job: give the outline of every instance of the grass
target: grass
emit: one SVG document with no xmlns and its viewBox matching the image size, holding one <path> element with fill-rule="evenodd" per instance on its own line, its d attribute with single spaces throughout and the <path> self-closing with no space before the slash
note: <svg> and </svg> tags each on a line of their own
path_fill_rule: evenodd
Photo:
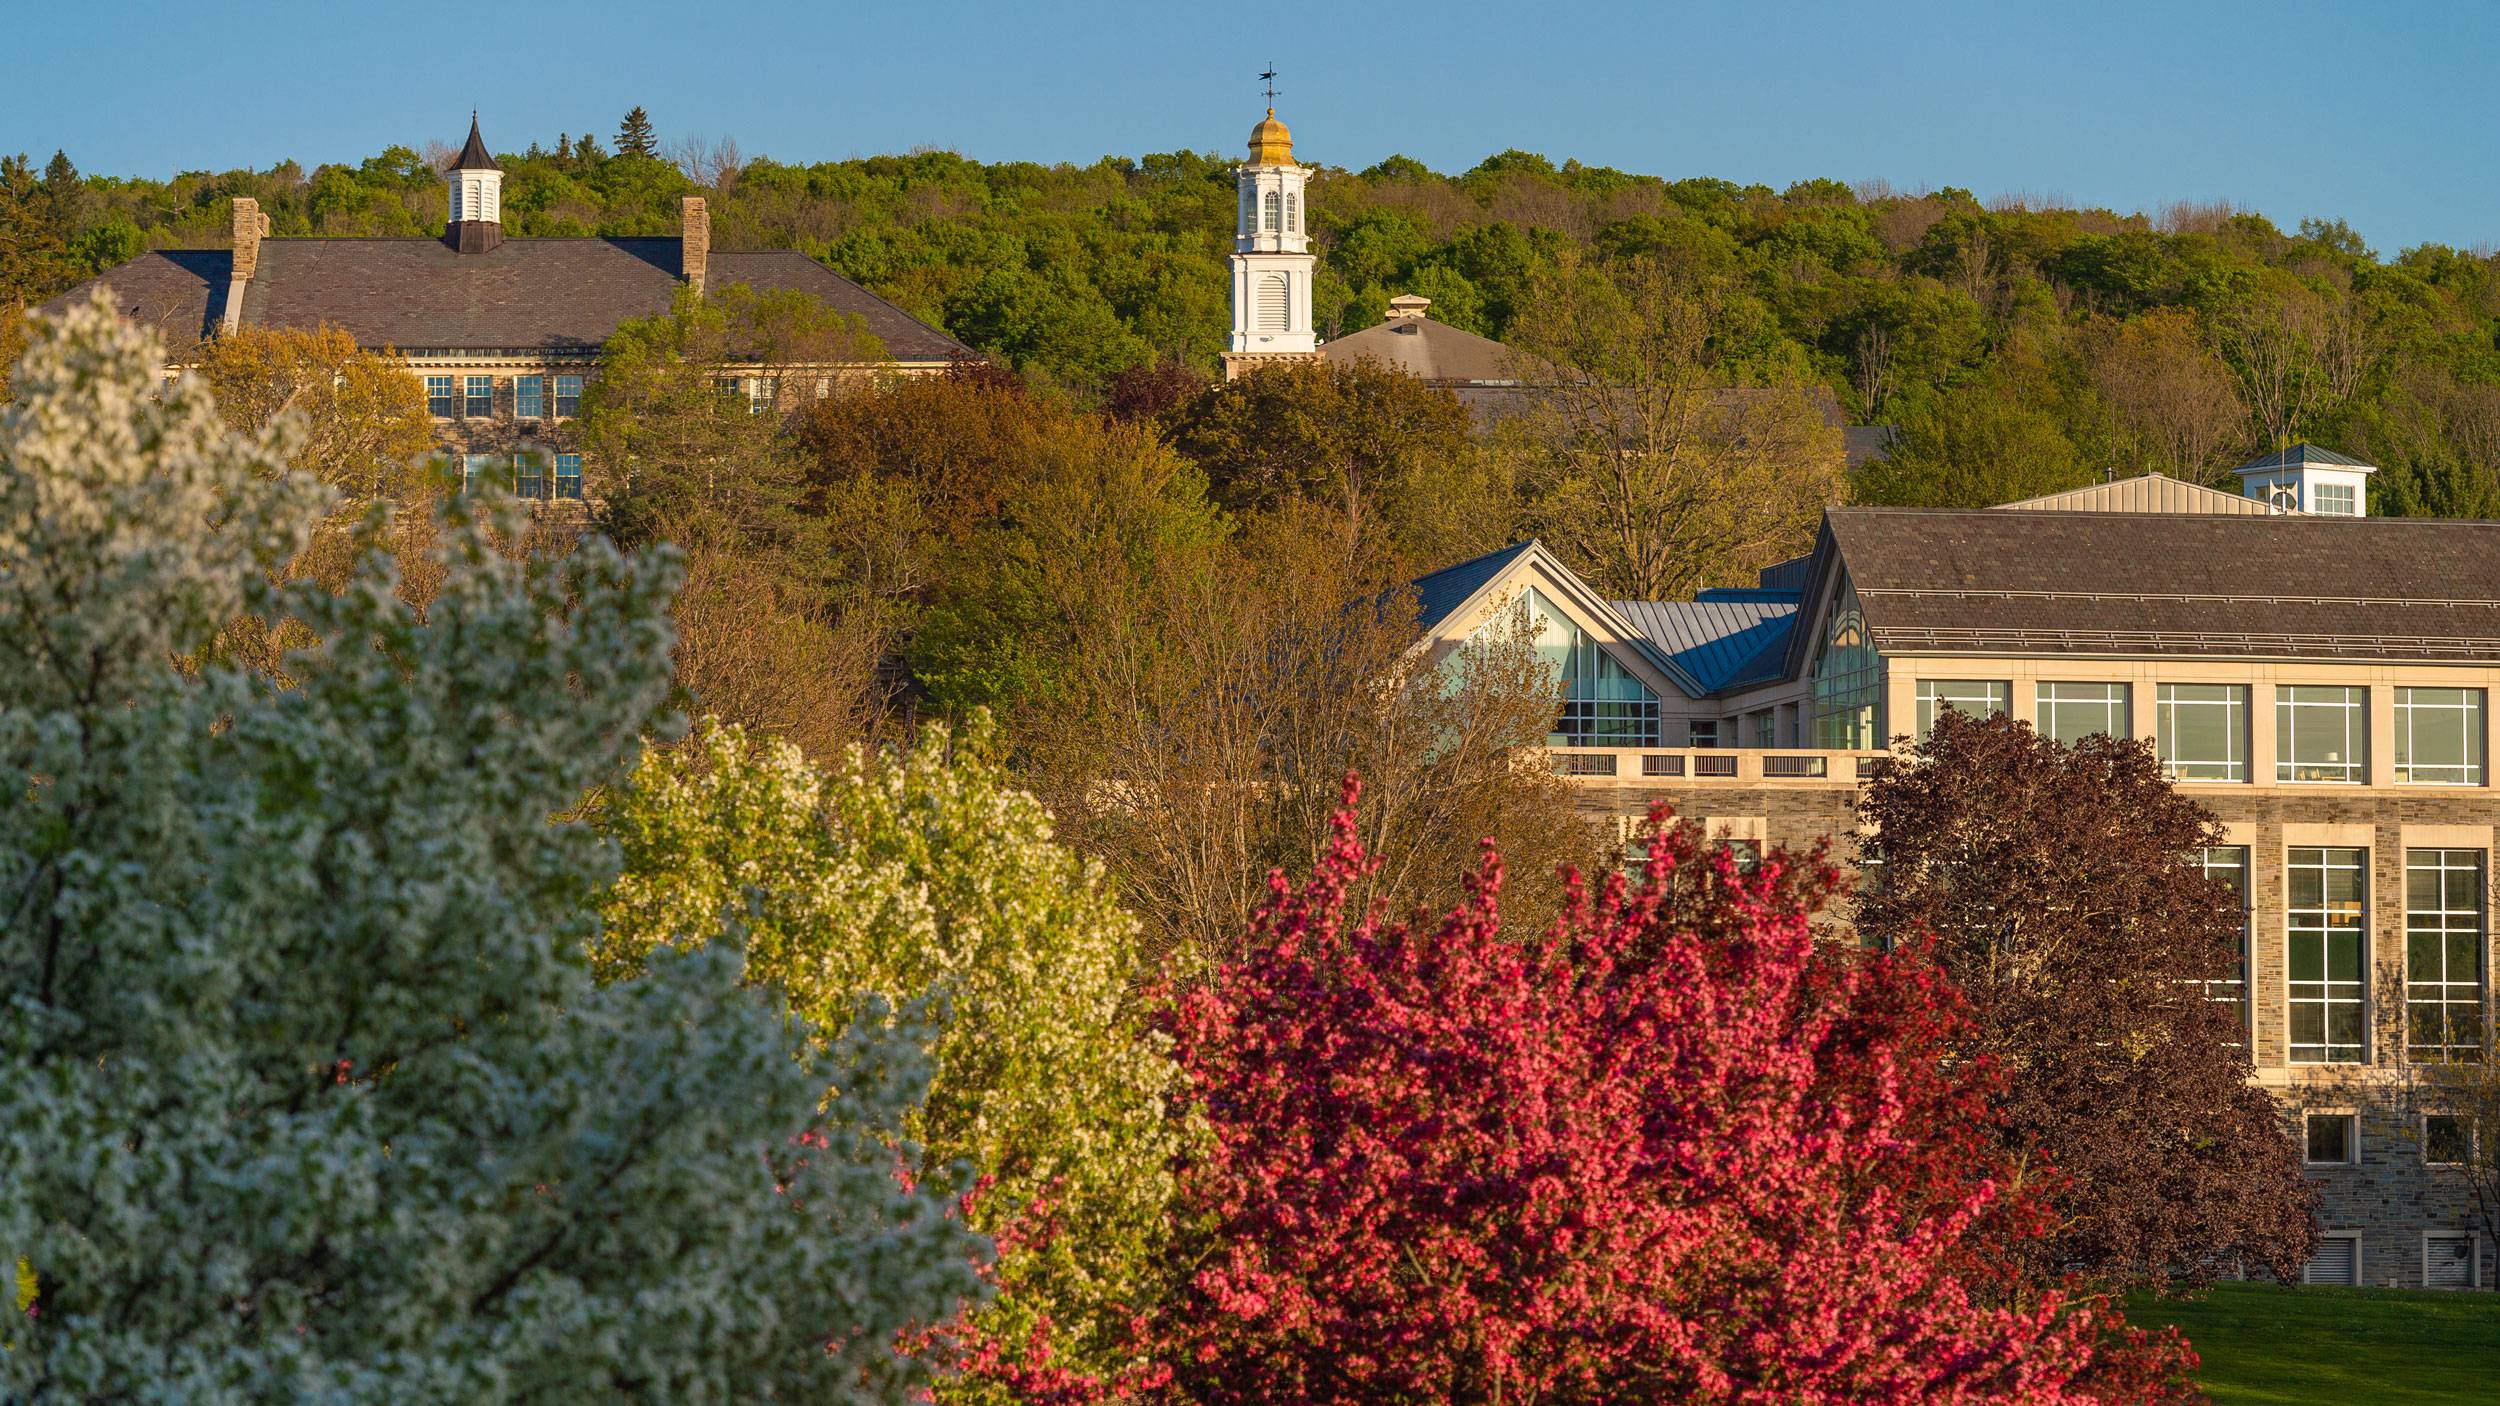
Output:
<svg viewBox="0 0 2500 1406">
<path fill-rule="evenodd" d="M 2199 1299 L 2185 1300 L 2130 1299 L 2126 1316 L 2138 1325 L 2176 1324 L 2203 1359 L 2198 1381 L 2220 1406 L 2243 1403 L 2399 1406 L 2403 1403 L 2500 1403 L 2500 1293 L 2221 1284 Z"/>
</svg>

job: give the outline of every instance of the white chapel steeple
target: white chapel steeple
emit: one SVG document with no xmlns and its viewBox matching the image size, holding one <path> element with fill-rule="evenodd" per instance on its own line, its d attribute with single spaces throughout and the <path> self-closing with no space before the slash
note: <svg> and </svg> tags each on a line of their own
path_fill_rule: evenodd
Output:
<svg viewBox="0 0 2500 1406">
<path fill-rule="evenodd" d="M 503 241 L 500 219 L 500 184 L 502 174 L 483 144 L 474 110 L 468 140 L 451 170 L 446 174 L 449 214 L 444 240 L 461 253 L 489 252 Z"/>
<path fill-rule="evenodd" d="M 1233 326 L 1225 360 L 1229 379 L 1266 359 L 1308 359 L 1317 350 L 1311 314 L 1315 258 L 1309 251 L 1305 189 L 1309 171 L 1293 162 L 1290 133 L 1271 108 L 1251 133 L 1247 162 L 1237 169 L 1238 202 L 1236 248 L 1231 257 Z"/>
</svg>

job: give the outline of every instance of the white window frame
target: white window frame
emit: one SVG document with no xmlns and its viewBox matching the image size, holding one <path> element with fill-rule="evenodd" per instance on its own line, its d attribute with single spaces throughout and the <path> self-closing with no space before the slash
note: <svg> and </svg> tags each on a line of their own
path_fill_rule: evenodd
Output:
<svg viewBox="0 0 2500 1406">
<path fill-rule="evenodd" d="M 462 419 L 492 419 L 494 402 L 494 379 L 492 375 L 467 374 L 462 377 L 460 404 Z M 486 408 L 482 413 L 471 408 L 472 404 L 478 397 L 478 386 L 483 383 Z"/>
<path fill-rule="evenodd" d="M 559 373 L 552 377 L 549 411 L 551 418 L 560 419 L 570 418 L 579 414 L 579 402 L 584 388 L 584 377 L 579 374 Z M 571 398 L 575 407 L 569 412 L 563 408 L 567 396 L 563 386 L 569 381 L 572 385 Z"/>
<path fill-rule="evenodd" d="M 2338 1065 L 2370 1062 L 2374 1053 L 2371 985 L 2376 944 L 2370 925 L 2375 918 L 2372 886 L 2375 852 L 2370 847 L 2297 845 L 2287 847 L 2283 856 L 2284 1006 L 2288 1062 L 2297 1065 Z M 2333 978 L 2328 941 L 2339 928 L 2326 920 L 2335 910 L 2325 892 L 2327 875 L 2345 866 L 2327 857 L 2342 850 L 2356 853 L 2361 897 L 2360 919 L 2354 929 L 2360 937 L 2360 977 L 2349 980 Z M 2320 988 L 2314 999 L 2322 1005 L 2322 1022 L 2316 1047 L 2320 1052 L 2334 1047 L 2328 1027 L 2336 1004 L 2357 1003 L 2359 1010 L 2359 1051 L 2349 1057 L 2303 1056 L 2298 1052 L 2306 1047 L 2291 1039 L 2295 984 Z M 2312 981 L 2293 977 L 2290 949 L 2298 916 L 2313 912 L 2319 915 L 2316 926 L 2321 942 L 2319 976 Z M 2318 909 L 2295 908 L 2291 894 L 2295 864 L 2292 855 L 2303 850 L 2318 851 L 2321 889 Z M 2355 988 L 2349 996 L 2336 989 Z"/>
<path fill-rule="evenodd" d="M 2156 750 L 2164 777 L 2174 781 L 2243 784 L 2250 780 L 2250 691 L 2247 685 L 2169 684 L 2156 684 Z M 2176 756 L 2175 746 L 2177 710 L 2183 708 L 2223 708 L 2232 739 L 2231 756 L 2221 759 L 2200 758 L 2183 761 Z M 2224 698 L 2178 698 L 2171 696 L 2176 689 L 2227 689 Z"/>
<path fill-rule="evenodd" d="M 2107 735 L 2123 740 L 2132 734 L 2132 688 L 2127 682 L 2069 681 L 2039 681 L 2035 688 L 2035 731 L 2045 737 L 2055 737 L 2049 728 L 2042 725 L 2061 706 L 2113 711 L 2111 718 L 2112 726 L 2100 730 Z M 2100 697 L 2059 697 L 2058 689 L 2094 690 Z"/>
<path fill-rule="evenodd" d="M 2357 1109 L 2307 1108 L 2302 1110 L 2301 1163 L 2304 1167 L 2329 1167 L 2354 1168 L 2361 1165 L 2362 1154 L 2360 1121 Z M 2344 1120 L 2347 1128 L 2347 1156 L 2341 1159 L 2321 1160 L 2312 1158 L 2308 1124 L 2314 1119 L 2333 1118 Z"/>
<path fill-rule="evenodd" d="M 542 373 L 514 376 L 514 395 L 515 419 L 537 421 L 546 417 L 547 390 L 546 378 Z M 531 400 L 536 402 L 536 409 L 529 408 Z M 525 400 L 525 388 L 531 393 Z"/>
<path fill-rule="evenodd" d="M 2352 1258 L 2353 1272 L 2350 1286 L 2358 1287 L 2366 1283 L 2366 1278 L 2362 1232 L 2357 1229 L 2343 1230 L 2322 1230 L 2319 1236 L 2320 1240 L 2347 1240 L 2352 1242 Z M 2303 1285 L 2322 1282 L 2309 1278 L 2308 1267 L 2305 1263 L 2302 1272 Z"/>
<path fill-rule="evenodd" d="M 2426 1290 L 2441 1288 L 2432 1284 L 2430 1277 L 2430 1245 L 2435 1240 L 2465 1240 L 2468 1251 L 2467 1279 L 2465 1284 L 2453 1287 L 2464 1292 L 2479 1289 L 2481 1285 L 2482 1236 L 2472 1231 L 2442 1230 L 2425 1229 L 2421 1235 L 2421 1287 Z"/>
<path fill-rule="evenodd" d="M 457 378 L 447 373 L 427 373 L 423 377 L 430 417 L 439 420 L 451 420 L 460 404 L 460 387 Z M 440 403 L 445 408 L 439 411 L 434 408 L 437 402 L 435 391 L 438 384 L 443 388 Z"/>
<path fill-rule="evenodd" d="M 2318 515 L 2360 516 L 2360 490 L 2352 484 L 2334 484 L 2321 482 L 2310 485 L 2311 504 L 2309 512 Z"/>
<path fill-rule="evenodd" d="M 584 497 L 581 464 L 582 457 L 578 452 L 554 454 L 550 468 L 550 490 L 552 499 L 559 500 L 579 501 Z M 562 490 L 566 476 L 565 469 L 567 460 L 571 461 L 571 477 L 574 491 L 568 494 Z"/>
<path fill-rule="evenodd" d="M 2009 681 L 1978 679 L 1918 679 L 1914 691 L 1914 715 L 1920 740 L 1924 740 L 1932 728 L 1936 714 L 1949 708 L 1977 718 L 2001 715 L 2010 710 L 2011 685 Z M 1984 703 L 1984 707 L 1967 706 L 1974 702 Z"/>
<path fill-rule="evenodd" d="M 2294 785 L 2361 785 L 2368 780 L 2369 690 L 2364 686 L 2328 685 L 2280 685 L 2275 691 L 2276 725 L 2276 781 Z M 2302 762 L 2294 757 L 2294 740 L 2322 728 L 2332 734 L 2339 722 L 2343 738 L 2341 760 L 2322 762 Z M 2340 701 L 2294 695 L 2341 694 Z M 2303 769 L 2332 774 L 2301 775 Z"/>
<path fill-rule="evenodd" d="M 2478 688 L 2439 688 L 2398 686 L 2392 691 L 2395 756 L 2392 775 L 2398 785 L 2482 787 L 2485 779 L 2484 742 L 2486 691 Z M 2414 760 L 2413 730 L 2416 713 L 2458 713 L 2464 715 L 2469 760 L 2456 767 L 2437 764 L 2425 765 Z M 2458 693 L 2463 696 L 2457 704 L 2414 702 L 2415 693 Z M 2428 778 L 2414 774 L 2418 771 L 2447 771 L 2464 773 L 2460 779 Z"/>
<path fill-rule="evenodd" d="M 481 472 L 491 474 L 498 456 L 493 454 L 475 453 L 463 453 L 461 457 L 461 493 L 466 496 L 474 492 L 477 479 Z"/>
</svg>

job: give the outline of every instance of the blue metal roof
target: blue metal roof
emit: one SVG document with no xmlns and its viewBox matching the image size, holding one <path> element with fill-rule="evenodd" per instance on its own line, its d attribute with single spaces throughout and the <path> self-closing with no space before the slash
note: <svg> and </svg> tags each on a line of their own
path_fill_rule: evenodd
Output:
<svg viewBox="0 0 2500 1406">
<path fill-rule="evenodd" d="M 1781 658 L 1798 609 L 1798 597 L 1790 592 L 1731 590 L 1703 592 L 1703 598 L 1688 602 L 1612 602 L 1614 607 L 1706 692 L 1716 692 L 1748 673 L 1745 667 L 1764 657 Z"/>
<path fill-rule="evenodd" d="M 1411 583 L 1417 599 L 1420 628 L 1427 632 L 1435 629 L 1463 604 L 1536 544 L 1533 540 L 1516 543 L 1480 557 L 1435 571 Z"/>
</svg>

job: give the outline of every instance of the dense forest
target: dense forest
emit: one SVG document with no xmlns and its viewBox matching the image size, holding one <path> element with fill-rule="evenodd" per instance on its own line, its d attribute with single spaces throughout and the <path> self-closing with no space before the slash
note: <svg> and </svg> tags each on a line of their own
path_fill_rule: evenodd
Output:
<svg viewBox="0 0 2500 1406">
<path fill-rule="evenodd" d="M 1323 163 L 1311 186 L 1323 337 L 1377 322 L 1395 293 L 1428 295 L 1436 319 L 1502 339 L 1516 335 L 1536 283 L 1566 261 L 1604 270 L 1646 267 L 1711 290 L 1709 353 L 1730 375 L 1826 384 L 1854 421 L 1899 426 L 1898 451 L 1850 486 L 1870 502 L 1984 503 L 2142 468 L 2207 479 L 2256 448 L 2310 439 L 2379 463 L 2380 512 L 2500 517 L 2500 275 L 2489 252 L 2423 246 L 2384 258 L 2341 220 L 2285 231 L 2261 214 L 2208 203 L 2137 215 L 1815 180 L 1780 190 L 1710 178 L 1669 180 L 1508 150 L 1453 176 L 1399 156 L 1358 171 L 1328 167 L 1325 140 L 1305 133 L 1303 159 Z M 1185 152 L 1054 166 L 980 162 L 943 150 L 802 165 L 742 156 L 730 142 L 663 153 L 646 121 L 619 131 L 620 151 L 571 134 L 505 156 L 504 219 L 517 236 L 671 233 L 680 194 L 707 194 L 721 244 L 799 248 L 1082 405 L 1094 403 L 1125 369 L 1166 362 L 1210 372 L 1228 325 L 1225 266 L 1235 204 L 1229 155 Z M 217 245 L 226 238 L 228 197 L 255 196 L 279 235 L 418 235 L 438 231 L 445 215 L 439 153 L 396 146 L 360 164 L 140 178 L 80 175 L 66 156 L 0 167 L 0 304 L 34 301 L 148 247 Z"/>
</svg>

